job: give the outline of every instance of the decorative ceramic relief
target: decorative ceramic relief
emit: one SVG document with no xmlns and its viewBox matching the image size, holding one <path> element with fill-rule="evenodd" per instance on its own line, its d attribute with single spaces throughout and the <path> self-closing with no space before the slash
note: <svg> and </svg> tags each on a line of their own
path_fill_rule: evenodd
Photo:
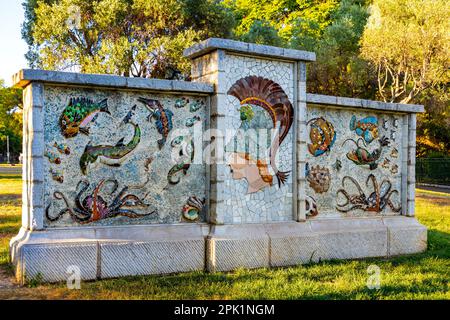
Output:
<svg viewBox="0 0 450 320">
<path fill-rule="evenodd" d="M 319 214 L 317 206 L 316 201 L 313 197 L 306 195 L 305 201 L 306 211 L 305 210 L 306 217 L 313 217 L 318 215 Z"/>
<path fill-rule="evenodd" d="M 69 155 L 70 153 L 70 148 L 65 144 L 64 143 L 60 143 L 54 142 L 54 144 L 53 146 L 62 154 Z"/>
<path fill-rule="evenodd" d="M 172 111 L 164 108 L 160 101 L 153 99 L 149 99 L 141 97 L 137 100 L 141 102 L 151 111 L 150 116 L 149 114 L 148 119 L 149 121 L 152 117 L 156 119 L 155 123 L 159 133 L 162 135 L 162 139 L 158 140 L 158 145 L 160 149 L 164 146 L 169 133 L 173 127 L 172 119 L 173 115 Z"/>
<path fill-rule="evenodd" d="M 57 170 L 53 169 L 50 169 L 49 171 L 51 174 L 52 175 L 52 179 L 60 183 L 63 183 L 64 181 L 64 177 L 62 171 Z"/>
<path fill-rule="evenodd" d="M 358 209 L 369 212 L 374 212 L 378 213 L 384 210 L 387 205 L 395 212 L 400 212 L 401 206 L 396 207 L 390 198 L 394 194 L 400 195 L 399 194 L 398 190 L 392 190 L 392 185 L 390 181 L 385 179 L 379 185 L 374 175 L 370 174 L 366 181 L 366 185 L 368 186 L 371 180 L 374 191 L 368 196 L 366 196 L 358 182 L 353 178 L 349 176 L 345 176 L 342 180 L 342 188 L 338 190 L 336 195 L 342 194 L 346 200 L 342 203 L 337 202 L 336 209 L 341 212 L 349 212 Z M 353 194 L 349 194 L 345 188 L 345 180 L 350 180 L 359 193 Z"/>
<path fill-rule="evenodd" d="M 261 158 L 261 149 L 267 150 L 266 139 L 259 144 L 259 140 L 251 142 L 253 146 L 244 145 L 240 144 L 237 148 L 234 148 L 230 158 L 230 164 L 233 174 L 233 179 L 247 179 L 249 186 L 247 193 L 253 193 L 272 185 L 273 178 L 268 169 L 268 163 L 269 163 L 278 181 L 279 186 L 285 183 L 290 171 L 283 172 L 277 169 L 275 160 L 278 149 L 283 142 L 289 131 L 293 121 L 294 109 L 286 94 L 280 85 L 271 80 L 258 76 L 250 76 L 240 79 L 233 84 L 227 93 L 235 97 L 240 101 L 241 129 L 244 133 L 249 129 L 265 129 L 269 130 L 277 127 L 279 121 L 279 129 L 273 141 L 269 147 L 269 159 L 265 159 Z M 244 136 L 242 140 L 247 143 L 250 139 L 249 136 Z M 249 151 L 256 146 L 258 151 L 254 153 Z"/>
<path fill-rule="evenodd" d="M 352 116 L 350 123 L 350 130 L 355 130 L 356 134 L 360 136 L 364 139 L 366 143 L 370 143 L 378 137 L 378 119 L 373 116 L 369 116 L 357 121 L 356 116 Z"/>
<path fill-rule="evenodd" d="M 360 138 L 356 141 L 352 139 L 346 139 L 342 145 L 343 147 L 347 141 L 353 142 L 356 148 L 346 154 L 347 158 L 353 162 L 358 165 L 369 165 L 370 170 L 373 170 L 377 168 L 378 164 L 376 163 L 380 157 L 382 153 L 383 147 L 389 146 L 389 139 L 384 136 L 379 139 L 379 147 L 371 152 L 366 149 L 367 146 L 364 139 Z M 364 146 L 364 147 L 359 146 L 360 141 Z"/>
<path fill-rule="evenodd" d="M 199 213 L 203 210 L 205 199 L 201 200 L 195 196 L 190 196 L 192 197 L 189 197 L 185 205 L 183 206 L 182 211 L 182 217 L 186 220 L 191 222 L 196 221 L 198 221 L 199 217 Z"/>
<path fill-rule="evenodd" d="M 186 175 L 190 167 L 195 155 L 194 145 L 194 141 L 190 137 L 184 136 L 178 136 L 172 140 L 171 145 L 174 148 L 178 148 L 176 153 L 178 154 L 180 159 L 177 160 L 180 162 L 173 166 L 169 171 L 167 175 L 167 179 L 169 183 L 174 185 L 180 183 L 180 178 L 175 176 L 180 172 Z"/>
<path fill-rule="evenodd" d="M 307 125 L 311 125 L 310 132 L 310 138 L 312 143 L 308 145 L 308 149 L 311 154 L 316 157 L 329 152 L 334 144 L 336 140 L 336 134 L 333 124 L 322 117 L 318 118 L 314 118 L 308 121 Z"/>
<path fill-rule="evenodd" d="M 331 180 L 331 176 L 328 168 L 322 167 L 321 168 L 318 164 L 317 166 L 313 166 L 308 170 L 307 179 L 311 188 L 313 188 L 315 192 L 320 193 L 322 193 L 327 192 L 330 186 Z"/>
<path fill-rule="evenodd" d="M 50 163 L 59 164 L 61 163 L 61 158 L 56 154 L 50 151 L 46 151 L 44 155 L 47 157 Z"/>
<path fill-rule="evenodd" d="M 46 209 L 46 218 L 50 221 L 56 221 L 68 213 L 73 220 L 80 224 L 85 224 L 104 219 L 111 218 L 118 216 L 125 216 L 131 218 L 137 218 L 147 216 L 155 213 L 157 211 L 153 211 L 143 214 L 139 214 L 130 209 L 136 207 L 148 207 L 149 205 L 144 203 L 140 198 L 132 194 L 127 194 L 128 187 L 123 187 L 121 191 L 114 197 L 110 204 L 106 202 L 105 198 L 100 195 L 105 184 L 112 184 L 112 191 L 109 192 L 108 196 L 112 196 L 118 190 L 118 181 L 111 179 L 100 181 L 91 193 L 81 200 L 82 195 L 90 186 L 89 182 L 83 180 L 78 183 L 77 190 L 81 185 L 81 188 L 74 200 L 76 206 L 72 207 L 68 200 L 62 192 L 56 191 L 53 193 L 55 199 L 64 201 L 65 207 L 55 215 L 50 213 L 51 202 Z"/>
<path fill-rule="evenodd" d="M 104 112 L 110 114 L 107 103 L 107 99 L 104 99 L 97 103 L 96 103 L 89 99 L 82 97 L 80 98 L 71 98 L 67 106 L 62 113 L 59 121 L 62 134 L 67 138 L 76 136 L 80 132 L 85 134 L 89 134 L 89 128 L 86 126 L 97 116 L 99 112 Z"/>
<path fill-rule="evenodd" d="M 128 114 L 122 122 L 122 124 L 131 124 L 134 128 L 134 134 L 131 140 L 126 144 L 124 144 L 124 138 L 120 139 L 114 146 L 110 145 L 97 145 L 93 146 L 90 141 L 86 146 L 82 155 L 80 159 L 80 164 L 81 172 L 86 176 L 88 165 L 96 162 L 99 157 L 100 157 L 103 163 L 112 166 L 120 166 L 120 160 L 136 148 L 140 141 L 141 135 L 141 131 L 138 125 L 133 123 L 134 122 L 129 121 L 129 117 Z"/>
</svg>

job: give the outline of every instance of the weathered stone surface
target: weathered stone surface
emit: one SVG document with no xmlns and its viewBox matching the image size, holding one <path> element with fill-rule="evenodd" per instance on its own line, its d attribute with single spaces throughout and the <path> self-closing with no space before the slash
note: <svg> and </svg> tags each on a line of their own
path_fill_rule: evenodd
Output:
<svg viewBox="0 0 450 320">
<path fill-rule="evenodd" d="M 54 84 L 73 85 L 93 87 L 101 87 L 127 89 L 137 89 L 157 91 L 181 91 L 189 93 L 202 93 L 209 94 L 213 92 L 213 86 L 209 84 L 180 81 L 155 79 L 131 78 L 111 75 L 89 74 L 84 74 L 68 72 L 51 71 L 34 69 L 23 69 L 13 76 L 13 86 L 24 88 L 31 82 L 40 82 L 46 84 Z"/>
<path fill-rule="evenodd" d="M 307 93 L 307 102 L 313 104 L 317 104 L 330 105 L 342 107 L 358 108 L 360 107 L 370 109 L 381 110 L 393 112 L 420 113 L 425 111 L 423 105 L 404 104 L 392 103 L 387 103 L 379 101 L 373 101 L 361 99 L 341 97 L 332 96 L 315 94 Z"/>
<path fill-rule="evenodd" d="M 315 61 L 316 57 L 315 53 L 305 51 L 290 49 L 285 49 L 277 47 L 247 43 L 233 40 L 214 38 L 210 38 L 194 45 L 189 48 L 185 49 L 183 53 L 185 57 L 192 59 L 218 49 L 221 49 L 234 52 L 249 54 L 253 56 L 262 56 L 267 57 L 280 58 L 288 60 Z"/>
</svg>

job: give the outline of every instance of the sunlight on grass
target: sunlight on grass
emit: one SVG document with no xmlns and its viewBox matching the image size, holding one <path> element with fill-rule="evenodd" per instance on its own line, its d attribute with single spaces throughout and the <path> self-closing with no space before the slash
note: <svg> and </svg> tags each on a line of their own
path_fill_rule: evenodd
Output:
<svg viewBox="0 0 450 320">
<path fill-rule="evenodd" d="M 416 190 L 416 216 L 428 229 L 428 251 L 424 253 L 387 259 L 370 259 L 351 261 L 330 261 L 294 267 L 256 270 L 239 269 L 233 272 L 209 274 L 202 272 L 194 272 L 162 276 L 156 275 L 129 277 L 91 282 L 82 282 L 82 290 L 67 290 L 63 284 L 41 285 L 36 288 L 24 288 L 0 292 L 0 297 L 24 297 L 42 299 L 221 299 L 450 299 L 449 283 L 450 273 L 450 196 L 430 191 Z M 0 267 L 11 272 L 8 266 L 8 239 L 16 234 L 20 226 L 21 184 L 20 177 L 1 177 L 0 178 Z M 367 277 L 367 268 L 374 263 L 381 268 L 381 288 L 377 290 L 369 290 L 366 285 Z"/>
</svg>

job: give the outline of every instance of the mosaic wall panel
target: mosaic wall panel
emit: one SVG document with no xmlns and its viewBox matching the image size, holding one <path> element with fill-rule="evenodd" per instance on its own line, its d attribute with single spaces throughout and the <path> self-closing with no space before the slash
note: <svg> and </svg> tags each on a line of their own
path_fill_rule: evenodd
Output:
<svg viewBox="0 0 450 320">
<path fill-rule="evenodd" d="M 307 181 L 306 193 L 307 197 L 307 217 L 324 218 L 351 216 L 395 215 L 400 214 L 401 206 L 401 167 L 402 161 L 401 144 L 403 132 L 403 118 L 397 114 L 384 114 L 343 109 L 321 107 L 308 105 L 307 118 L 308 147 L 306 159 L 308 163 L 306 171 Z"/>
<path fill-rule="evenodd" d="M 285 221 L 293 219 L 292 198 L 293 128 L 290 117 L 291 104 L 294 100 L 294 64 L 273 60 L 271 61 L 227 54 L 223 63 L 225 78 L 225 86 L 228 91 L 225 111 L 227 115 L 225 127 L 235 131 L 225 138 L 225 158 L 230 164 L 244 159 L 245 165 L 227 165 L 225 176 L 225 185 L 223 197 L 228 211 L 223 218 L 223 223 L 254 223 L 274 221 Z M 255 137 L 248 138 L 247 129 L 253 129 L 270 132 L 274 128 L 273 122 L 277 122 L 273 135 L 279 134 L 280 144 L 277 150 L 271 149 L 270 133 L 267 133 L 269 140 L 259 139 L 260 143 L 253 143 Z M 252 164 L 258 166 L 259 172 L 252 177 L 248 169 Z M 272 107 L 278 100 L 277 111 L 265 105 L 268 100 Z M 255 153 L 261 155 L 257 164 Z M 247 147 L 244 142 L 247 138 L 250 142 Z"/>
<path fill-rule="evenodd" d="M 195 148 L 202 149 L 192 140 L 194 130 L 201 133 L 204 129 L 206 102 L 205 97 L 152 94 L 143 92 L 95 90 L 47 86 L 45 92 L 44 123 L 45 133 L 45 186 L 46 226 L 106 225 L 191 222 L 205 221 L 206 174 L 204 165 L 190 163 L 195 153 Z"/>
</svg>

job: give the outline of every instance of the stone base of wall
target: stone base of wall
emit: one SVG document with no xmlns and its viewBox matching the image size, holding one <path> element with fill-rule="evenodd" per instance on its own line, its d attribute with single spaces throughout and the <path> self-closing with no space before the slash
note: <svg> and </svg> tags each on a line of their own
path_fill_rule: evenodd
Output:
<svg viewBox="0 0 450 320">
<path fill-rule="evenodd" d="M 111 227 L 73 228 L 60 228 L 51 230 L 30 232 L 23 229 L 10 243 L 11 259 L 15 267 L 17 279 L 22 283 L 34 278 L 49 282 L 66 281 L 73 271 L 72 265 L 79 268 L 82 281 L 131 275 L 160 274 L 192 271 L 197 270 L 226 271 L 241 267 L 251 268 L 287 266 L 332 259 L 353 259 L 371 257 L 388 257 L 425 251 L 427 246 L 427 229 L 413 217 L 387 217 L 310 220 L 306 222 L 289 222 L 265 224 L 222 225 L 212 226 L 202 224 Z"/>
</svg>

